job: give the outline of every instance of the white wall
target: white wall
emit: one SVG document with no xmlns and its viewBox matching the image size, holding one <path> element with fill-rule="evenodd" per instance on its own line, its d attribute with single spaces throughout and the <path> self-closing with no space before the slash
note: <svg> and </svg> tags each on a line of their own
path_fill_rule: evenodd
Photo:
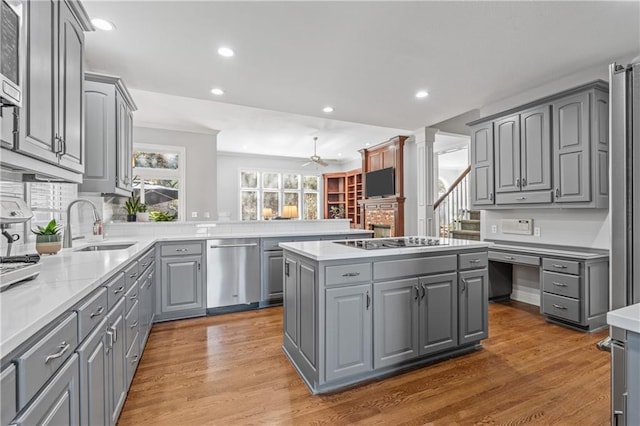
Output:
<svg viewBox="0 0 640 426">
<path fill-rule="evenodd" d="M 239 170 L 244 169 L 253 169 L 286 173 L 299 173 L 309 175 L 317 175 L 321 177 L 321 182 L 319 190 L 321 195 L 323 190 L 322 174 L 355 169 L 361 167 L 361 161 L 351 161 L 344 163 L 331 163 L 326 167 L 311 165 L 302 168 L 307 159 L 233 153 L 229 152 L 218 152 L 218 165 L 217 169 L 218 177 L 218 213 L 228 213 L 230 221 L 241 220 L 240 213 L 239 186 Z M 321 208 L 320 217 L 324 214 Z"/>
<path fill-rule="evenodd" d="M 403 169 L 404 173 L 403 179 L 405 201 L 404 208 L 404 235 L 418 235 L 418 231 L 417 224 L 418 220 L 417 201 L 417 190 L 418 186 L 417 179 L 417 163 L 416 154 L 417 156 L 416 136 L 409 139 L 405 142 L 404 147 Z M 424 134 L 424 129 L 421 130 Z M 424 140 L 424 135 L 421 139 Z"/>
<path fill-rule="evenodd" d="M 182 146 L 186 148 L 186 191 L 184 195 L 186 202 L 186 220 L 216 220 L 218 208 L 217 161 L 217 132 L 213 131 L 209 134 L 145 127 L 134 127 L 134 143 L 155 144 L 163 145 Z M 192 218 L 192 212 L 197 212 L 198 218 Z M 208 212 L 210 217 L 205 217 Z"/>
</svg>

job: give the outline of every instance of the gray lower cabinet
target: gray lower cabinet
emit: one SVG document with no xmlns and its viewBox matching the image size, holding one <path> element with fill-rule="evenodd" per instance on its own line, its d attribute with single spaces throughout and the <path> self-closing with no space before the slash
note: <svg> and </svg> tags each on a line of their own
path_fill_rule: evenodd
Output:
<svg viewBox="0 0 640 426">
<path fill-rule="evenodd" d="M 160 286 L 156 296 L 156 320 L 165 320 L 206 315 L 206 295 L 204 287 L 205 283 L 203 261 L 204 246 L 202 242 L 185 242 L 183 243 L 167 243 L 160 245 L 156 258 L 159 262 L 159 274 Z"/>
<path fill-rule="evenodd" d="M 284 337 L 292 346 L 297 347 L 298 343 L 298 312 L 299 308 L 298 299 L 298 261 L 292 258 L 284 258 L 284 315 L 283 319 L 284 327 Z"/>
<path fill-rule="evenodd" d="M 107 350 L 108 392 L 109 423 L 115 425 L 124 404 L 127 392 L 127 388 L 125 360 L 126 354 L 125 325 L 125 309 L 124 298 L 121 298 L 110 312 L 108 317 L 107 340 Z"/>
<path fill-rule="evenodd" d="M 298 342 L 301 353 L 311 368 L 316 368 L 317 338 L 316 327 L 318 319 L 317 303 L 318 291 L 316 276 L 316 269 L 312 266 L 301 263 L 299 266 L 299 302 L 300 310 L 305 314 L 299 316 L 299 322 L 300 326 Z"/>
<path fill-rule="evenodd" d="M 273 251 L 265 251 L 263 254 L 263 267 L 266 269 L 263 272 L 266 282 L 263 288 L 262 300 L 273 300 L 282 299 L 283 291 L 283 276 L 282 272 L 283 264 L 283 254 L 282 250 L 275 250 Z"/>
<path fill-rule="evenodd" d="M 80 424 L 85 425 L 105 425 L 109 423 L 108 395 L 108 375 L 106 337 L 107 320 L 105 317 L 100 323 L 77 349 L 80 368 L 79 382 L 80 408 Z"/>
<path fill-rule="evenodd" d="M 325 375 L 327 381 L 334 380 L 370 371 L 372 367 L 372 297 L 372 288 L 370 283 L 339 288 L 331 288 L 326 290 L 326 368 Z"/>
<path fill-rule="evenodd" d="M 0 392 L 1 396 L 0 415 L 0 421 L 2 425 L 7 425 L 14 418 L 17 411 L 17 390 L 16 369 L 14 365 L 10 363 L 0 374 Z"/>
<path fill-rule="evenodd" d="M 457 283 L 457 273 L 450 273 L 419 278 L 419 285 L 421 293 L 420 298 L 419 322 L 420 338 L 420 355 L 432 353 L 457 346 L 458 342 L 458 310 Z"/>
<path fill-rule="evenodd" d="M 150 332 L 153 320 L 154 314 L 155 288 L 155 264 L 152 264 L 142 275 L 140 287 L 140 308 L 139 312 L 140 330 L 140 351 L 144 348 Z"/>
<path fill-rule="evenodd" d="M 78 354 L 73 354 L 39 393 L 12 423 L 16 425 L 25 426 L 38 424 L 61 425 L 74 425 L 80 422 L 79 397 L 79 371 Z"/>
<path fill-rule="evenodd" d="M 459 281 L 458 285 L 459 289 L 459 344 L 463 344 L 480 340 L 488 337 L 488 271 L 486 267 L 482 269 L 459 272 Z"/>
</svg>

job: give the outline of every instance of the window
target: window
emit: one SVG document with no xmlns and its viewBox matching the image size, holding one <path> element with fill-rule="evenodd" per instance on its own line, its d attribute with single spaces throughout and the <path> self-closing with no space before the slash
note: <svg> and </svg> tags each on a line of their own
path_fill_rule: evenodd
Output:
<svg viewBox="0 0 640 426">
<path fill-rule="evenodd" d="M 35 242 L 35 235 L 27 230 L 41 226 L 45 226 L 50 220 L 55 219 L 59 225 L 67 225 L 66 210 L 67 206 L 77 198 L 77 185 L 61 183 L 34 182 L 26 184 L 26 200 L 32 211 L 34 216 L 27 224 L 28 229 L 25 230 L 25 243 Z M 76 235 L 80 235 L 87 232 L 86 223 L 80 220 L 79 216 L 74 216 L 74 220 L 72 232 Z M 93 221 L 91 221 L 88 230 L 89 236 L 92 231 Z"/>
<path fill-rule="evenodd" d="M 134 179 L 133 186 L 134 194 L 140 196 L 141 202 L 145 204 L 152 217 L 156 214 L 164 216 L 172 220 L 186 220 L 185 211 L 185 148 L 165 145 L 134 144 L 134 153 L 133 157 L 134 165 Z"/>
<path fill-rule="evenodd" d="M 257 220 L 271 217 L 263 217 L 271 212 L 272 217 L 282 217 L 286 206 L 295 206 L 298 212 L 298 217 L 306 220 L 319 219 L 319 188 L 320 176 L 304 175 L 293 173 L 283 173 L 267 171 L 240 170 L 240 192 L 241 220 Z"/>
</svg>

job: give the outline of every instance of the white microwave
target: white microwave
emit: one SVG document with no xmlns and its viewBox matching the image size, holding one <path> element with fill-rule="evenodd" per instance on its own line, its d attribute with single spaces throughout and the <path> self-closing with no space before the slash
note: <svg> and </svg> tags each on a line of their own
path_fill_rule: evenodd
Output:
<svg viewBox="0 0 640 426">
<path fill-rule="evenodd" d="M 11 105 L 20 107 L 22 102 L 21 79 L 22 74 L 21 65 L 20 50 L 22 42 L 22 3 L 18 0 L 0 0 L 0 97 L 3 105 Z"/>
</svg>

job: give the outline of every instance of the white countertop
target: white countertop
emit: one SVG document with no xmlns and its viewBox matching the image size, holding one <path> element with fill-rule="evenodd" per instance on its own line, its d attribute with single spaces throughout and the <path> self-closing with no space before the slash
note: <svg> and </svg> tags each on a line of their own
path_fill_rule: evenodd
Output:
<svg viewBox="0 0 640 426">
<path fill-rule="evenodd" d="M 515 252 L 519 252 L 531 255 L 550 255 L 570 257 L 587 260 L 605 258 L 609 257 L 609 253 L 604 249 L 588 251 L 586 248 L 583 252 L 579 248 L 567 247 L 560 247 L 556 248 L 550 247 L 541 247 L 533 245 L 528 245 L 524 243 L 497 241 L 492 241 L 494 244 L 491 249 L 502 250 L 507 250 Z"/>
<path fill-rule="evenodd" d="M 640 334 L 640 303 L 631 305 L 611 311 L 607 313 L 607 323 L 611 326 L 616 327 Z"/>
<path fill-rule="evenodd" d="M 29 338 L 56 318 L 66 312 L 119 271 L 131 261 L 144 252 L 157 242 L 188 240 L 201 240 L 227 238 L 247 238 L 328 235 L 336 235 L 354 233 L 371 233 L 363 230 L 347 230 L 312 233 L 303 231 L 245 233 L 231 233 L 212 236 L 197 234 L 166 235 L 161 237 L 151 236 L 136 236 L 129 238 L 115 238 L 102 241 L 92 241 L 79 244 L 75 242 L 73 248 L 63 249 L 56 255 L 41 256 L 41 270 L 39 276 L 34 280 L 23 282 L 0 293 L 0 360 L 16 349 Z M 88 244 L 135 242 L 131 247 L 121 250 L 80 252 L 74 251 Z M 35 252 L 31 246 L 30 253 Z"/>
<path fill-rule="evenodd" d="M 344 245 L 329 241 L 315 241 L 282 243 L 278 244 L 285 249 L 317 261 L 338 260 L 379 257 L 401 255 L 418 253 L 439 252 L 450 250 L 481 248 L 486 248 L 493 245 L 489 242 L 440 238 L 441 245 L 397 248 L 388 248 L 373 250 L 368 250 Z"/>
</svg>

